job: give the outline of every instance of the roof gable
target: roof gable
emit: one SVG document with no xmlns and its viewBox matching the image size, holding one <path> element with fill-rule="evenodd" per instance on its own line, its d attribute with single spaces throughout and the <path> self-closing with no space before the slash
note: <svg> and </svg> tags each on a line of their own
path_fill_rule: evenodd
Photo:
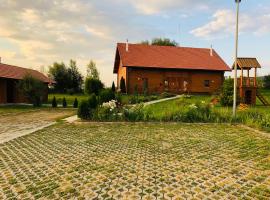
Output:
<svg viewBox="0 0 270 200">
<path fill-rule="evenodd" d="M 202 48 L 177 47 L 167 46 L 144 45 L 142 44 L 129 44 L 127 52 L 125 43 L 118 43 L 117 46 L 116 57 L 114 69 L 114 73 L 117 73 L 119 64 L 117 58 L 120 59 L 124 67 L 137 67 L 152 68 L 175 69 L 203 70 L 220 71 L 232 71 L 229 67 L 213 49 L 213 56 L 210 55 L 210 49 Z"/>
<path fill-rule="evenodd" d="M 53 83 L 53 81 L 49 78 L 43 74 L 35 70 L 19 67 L 6 64 L 0 63 L 0 78 L 5 78 L 21 80 L 22 79 L 28 74 L 41 81 L 45 83 Z"/>
<path fill-rule="evenodd" d="M 257 68 L 261 68 L 261 66 L 256 58 L 244 58 L 238 57 L 237 60 L 237 68 L 240 69 L 246 69 Z M 232 68 L 234 69 L 235 63 L 234 61 Z"/>
</svg>

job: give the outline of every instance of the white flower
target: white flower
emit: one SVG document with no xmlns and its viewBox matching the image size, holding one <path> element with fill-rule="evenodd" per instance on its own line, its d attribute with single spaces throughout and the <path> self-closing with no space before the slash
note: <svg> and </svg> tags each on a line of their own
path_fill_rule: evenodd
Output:
<svg viewBox="0 0 270 200">
<path fill-rule="evenodd" d="M 189 105 L 189 108 L 195 109 L 199 108 L 194 104 L 190 104 L 192 105 Z"/>
<path fill-rule="evenodd" d="M 117 101 L 113 100 L 111 100 L 111 101 L 103 103 L 102 106 L 102 107 L 107 108 L 109 108 L 111 112 L 117 107 Z"/>
</svg>

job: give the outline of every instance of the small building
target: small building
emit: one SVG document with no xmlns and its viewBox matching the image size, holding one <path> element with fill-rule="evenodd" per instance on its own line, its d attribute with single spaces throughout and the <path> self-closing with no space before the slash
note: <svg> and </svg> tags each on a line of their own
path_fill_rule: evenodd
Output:
<svg viewBox="0 0 270 200">
<path fill-rule="evenodd" d="M 230 67 L 225 63 L 215 50 L 204 48 L 175 47 L 173 46 L 159 46 L 139 44 L 118 43 L 117 45 L 113 72 L 117 75 L 117 87 L 120 88 L 120 81 L 122 77 L 125 80 L 127 92 L 132 93 L 136 92 L 143 93 L 146 87 L 148 93 L 161 93 L 166 92 L 179 94 L 187 92 L 190 93 L 213 93 L 220 89 L 224 80 L 224 73 L 227 71 L 231 71 Z"/>
<path fill-rule="evenodd" d="M 240 98 L 240 102 L 245 104 L 252 105 L 256 105 L 256 101 L 257 97 L 265 106 L 270 106 L 270 105 L 267 99 L 259 92 L 257 82 L 257 69 L 261 69 L 261 66 L 257 60 L 256 58 L 239 58 L 241 57 L 237 58 L 237 70 L 241 70 L 240 77 L 237 82 L 238 94 Z M 254 70 L 254 75 L 251 75 L 251 70 Z M 234 69 L 235 63 L 234 63 L 232 68 Z"/>
<path fill-rule="evenodd" d="M 29 103 L 27 99 L 19 90 L 17 86 L 19 81 L 19 80 L 23 79 L 26 75 L 30 75 L 35 78 L 40 80 L 41 81 L 47 86 L 47 90 L 45 92 L 44 90 L 44 95 L 42 99 L 43 102 L 46 102 L 48 99 L 48 84 L 52 83 L 52 80 L 47 77 L 43 74 L 35 70 L 14 66 L 6 64 L 0 63 L 0 104 L 15 103 Z"/>
</svg>

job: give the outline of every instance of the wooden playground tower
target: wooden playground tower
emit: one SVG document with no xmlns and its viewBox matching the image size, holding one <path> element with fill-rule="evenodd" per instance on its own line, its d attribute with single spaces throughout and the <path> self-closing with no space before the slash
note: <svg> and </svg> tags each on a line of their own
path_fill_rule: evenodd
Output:
<svg viewBox="0 0 270 200">
<path fill-rule="evenodd" d="M 265 99 L 263 95 L 259 92 L 257 84 L 257 69 L 262 67 L 259 63 L 256 58 L 238 58 L 237 61 L 237 70 L 241 70 L 241 74 L 237 84 L 238 88 L 238 93 L 240 98 L 240 102 L 245 104 L 252 105 L 256 105 L 256 97 L 266 106 L 270 106 L 269 102 Z M 254 70 L 254 76 L 252 77 L 250 76 L 250 72 L 253 68 Z M 244 71 L 248 72 L 246 74 L 248 75 L 244 76 Z M 233 69 L 235 65 L 234 63 L 233 67 Z"/>
</svg>

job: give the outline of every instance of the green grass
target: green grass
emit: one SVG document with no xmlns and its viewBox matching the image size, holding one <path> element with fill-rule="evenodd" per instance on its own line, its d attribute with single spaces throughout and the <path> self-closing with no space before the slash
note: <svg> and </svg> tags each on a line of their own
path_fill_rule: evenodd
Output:
<svg viewBox="0 0 270 200">
<path fill-rule="evenodd" d="M 30 105 L 10 105 L 8 106 L 0 106 L 0 115 L 12 113 L 17 113 L 26 112 L 38 110 L 41 108 L 36 108 Z"/>
<path fill-rule="evenodd" d="M 79 102 L 83 101 L 81 100 L 86 100 L 88 99 L 88 95 L 82 94 L 76 94 L 72 95 L 66 94 L 59 94 L 55 93 L 57 94 L 49 94 L 48 98 L 48 102 L 50 105 L 54 97 L 54 95 L 56 99 L 59 106 L 63 105 L 62 104 L 63 98 L 65 98 L 69 107 L 72 107 L 75 99 L 76 97 Z"/>
<path fill-rule="evenodd" d="M 270 89 L 259 89 L 259 90 L 264 97 L 268 100 L 269 103 L 270 101 Z M 262 106 L 263 106 L 262 102 L 258 99 L 260 98 L 257 98 L 256 103 L 257 105 Z"/>
<path fill-rule="evenodd" d="M 178 98 L 180 99 L 175 99 L 158 103 L 149 105 L 144 108 L 145 112 L 150 113 L 151 113 L 152 117 L 157 119 L 160 120 L 161 120 L 164 115 L 169 115 L 177 112 L 181 112 L 181 111 L 183 108 L 183 98 Z M 209 103 L 211 99 L 211 96 L 207 95 L 195 95 L 197 96 L 192 96 L 189 98 L 185 98 L 185 101 L 190 104 L 201 102 Z"/>
<path fill-rule="evenodd" d="M 68 109 L 66 108 L 60 108 L 62 107 L 52 108 L 52 107 L 48 105 L 44 105 L 41 107 L 34 107 L 31 105 L 3 105 L 5 106 L 0 106 L 0 116 L 12 114 L 16 114 L 29 112 L 45 110 L 46 111 L 55 110 L 59 110 L 59 111 Z M 75 113 L 75 109 L 67 108 L 74 111 Z"/>
</svg>

